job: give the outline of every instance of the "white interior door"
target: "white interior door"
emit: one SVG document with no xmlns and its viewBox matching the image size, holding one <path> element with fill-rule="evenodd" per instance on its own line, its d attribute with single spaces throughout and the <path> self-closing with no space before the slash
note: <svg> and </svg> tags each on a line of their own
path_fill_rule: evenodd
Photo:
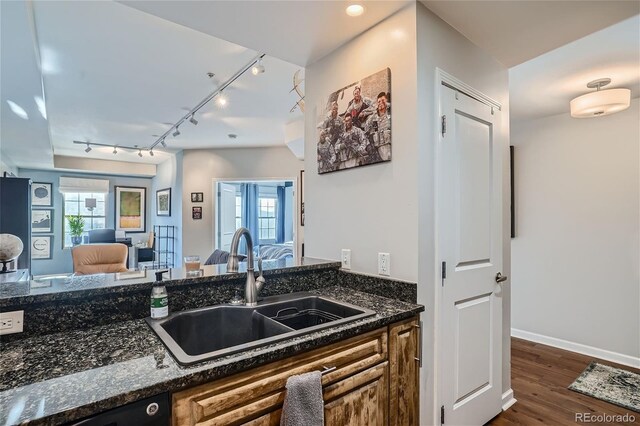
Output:
<svg viewBox="0 0 640 426">
<path fill-rule="evenodd" d="M 220 228 L 219 233 L 220 242 L 219 247 L 221 250 L 230 251 L 231 241 L 236 229 L 236 186 L 224 183 L 219 183 L 219 190 L 220 194 L 219 199 L 219 213 L 220 211 L 219 224 Z"/>
<path fill-rule="evenodd" d="M 502 304 L 499 285 L 495 279 L 502 266 L 502 151 L 496 138 L 500 112 L 483 103 L 443 85 L 441 93 L 441 111 L 446 117 L 446 130 L 439 141 L 440 147 L 438 244 L 443 270 L 440 322 L 440 395 L 443 406 L 444 423 L 454 425 L 482 425 L 501 411 L 502 352 Z"/>
</svg>

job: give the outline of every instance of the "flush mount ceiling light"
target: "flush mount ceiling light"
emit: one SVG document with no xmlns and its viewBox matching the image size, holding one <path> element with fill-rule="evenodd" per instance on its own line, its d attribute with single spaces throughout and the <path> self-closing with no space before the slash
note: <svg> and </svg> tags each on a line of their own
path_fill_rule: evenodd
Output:
<svg viewBox="0 0 640 426">
<path fill-rule="evenodd" d="M 255 65 L 251 68 L 251 71 L 253 75 L 257 75 L 265 72 L 265 68 L 262 62 L 262 59 L 258 59 L 258 60 Z"/>
<path fill-rule="evenodd" d="M 612 82 L 610 78 L 604 78 L 588 82 L 587 87 L 591 89 L 596 89 L 596 91 L 575 98 L 570 103 L 571 116 L 575 118 L 588 118 L 609 115 L 627 109 L 630 105 L 630 90 L 625 88 L 602 90 L 600 89 Z"/>
<path fill-rule="evenodd" d="M 362 5 L 358 4 L 351 4 L 345 10 L 348 16 L 354 17 L 361 16 L 364 12 L 364 8 Z"/>
</svg>

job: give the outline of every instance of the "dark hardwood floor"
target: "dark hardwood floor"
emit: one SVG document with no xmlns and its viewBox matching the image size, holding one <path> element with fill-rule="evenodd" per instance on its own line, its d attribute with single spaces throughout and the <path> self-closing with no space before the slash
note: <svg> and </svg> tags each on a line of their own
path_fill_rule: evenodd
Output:
<svg viewBox="0 0 640 426">
<path fill-rule="evenodd" d="M 587 356 L 512 337 L 512 387 L 517 403 L 493 419 L 488 425 L 576 425 L 576 413 L 584 413 L 616 415 L 628 414 L 635 416 L 635 422 L 619 423 L 584 423 L 587 424 L 613 424 L 640 425 L 640 413 L 635 412 L 567 389 L 570 384 L 578 377 L 591 361 L 595 361 L 640 373 L 640 370 Z"/>
</svg>

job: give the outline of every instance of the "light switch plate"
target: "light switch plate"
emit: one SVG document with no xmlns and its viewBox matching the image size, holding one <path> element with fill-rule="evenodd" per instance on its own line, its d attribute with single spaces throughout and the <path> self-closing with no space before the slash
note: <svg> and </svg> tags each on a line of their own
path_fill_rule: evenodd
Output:
<svg viewBox="0 0 640 426">
<path fill-rule="evenodd" d="M 342 253 L 341 258 L 342 268 L 345 269 L 350 270 L 351 268 L 351 250 L 349 249 L 342 249 Z"/>
<path fill-rule="evenodd" d="M 379 275 L 390 276 L 390 254 L 388 253 L 378 253 L 378 273 Z"/>
<path fill-rule="evenodd" d="M 0 312 L 0 335 L 10 334 L 23 332 L 24 311 L 20 311 L 4 312 Z"/>
</svg>

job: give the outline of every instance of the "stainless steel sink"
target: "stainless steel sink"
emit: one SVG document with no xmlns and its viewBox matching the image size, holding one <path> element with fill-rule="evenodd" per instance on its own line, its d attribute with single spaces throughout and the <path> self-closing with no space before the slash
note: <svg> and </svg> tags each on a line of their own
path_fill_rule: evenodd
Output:
<svg viewBox="0 0 640 426">
<path fill-rule="evenodd" d="M 286 295 L 266 298 L 255 307 L 220 305 L 175 313 L 164 319 L 158 320 L 147 318 L 146 321 L 181 365 L 187 365 L 266 345 L 281 340 L 309 333 L 321 329 L 375 315 L 373 311 L 331 299 L 307 293 L 293 293 Z"/>
</svg>

